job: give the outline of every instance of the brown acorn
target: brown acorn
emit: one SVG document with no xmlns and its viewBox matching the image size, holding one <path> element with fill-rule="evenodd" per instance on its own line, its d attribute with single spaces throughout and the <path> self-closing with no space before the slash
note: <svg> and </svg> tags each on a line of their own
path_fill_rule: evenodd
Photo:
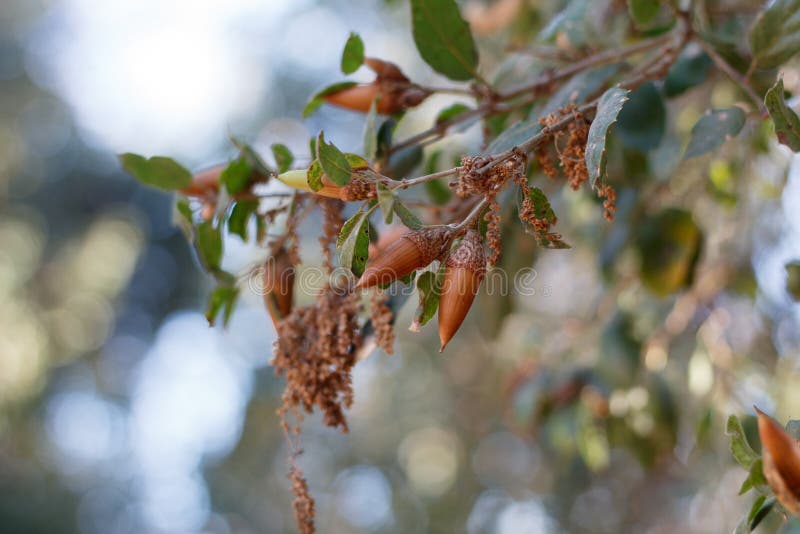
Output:
<svg viewBox="0 0 800 534">
<path fill-rule="evenodd" d="M 418 269 L 426 266 L 441 256 L 445 252 L 453 237 L 453 229 L 446 226 L 436 226 L 409 232 L 392 243 L 368 264 L 357 284 L 356 289 L 386 284 L 403 277 Z"/>
<path fill-rule="evenodd" d="M 274 324 L 276 324 L 291 313 L 293 301 L 293 289 L 295 277 L 295 269 L 285 248 L 281 247 L 276 253 L 265 261 L 262 281 L 264 302 L 269 312 Z"/>
<path fill-rule="evenodd" d="M 445 263 L 445 272 L 442 280 L 438 312 L 439 334 L 441 345 L 440 352 L 442 352 L 461 325 L 471 306 L 486 272 L 486 262 L 481 234 L 476 230 L 470 228 Z"/>
<path fill-rule="evenodd" d="M 429 92 L 411 84 L 390 79 L 382 80 L 378 79 L 368 84 L 362 84 L 346 88 L 322 97 L 328 103 L 335 106 L 365 113 L 369 111 L 373 101 L 378 97 L 376 108 L 377 113 L 384 115 L 391 115 L 405 110 L 419 104 L 429 96 Z"/>
<path fill-rule="evenodd" d="M 794 439 L 772 418 L 756 408 L 758 415 L 758 426 L 762 447 L 763 470 L 765 477 L 780 503 L 793 514 L 800 514 L 800 444 Z"/>
<path fill-rule="evenodd" d="M 217 192 L 219 187 L 219 179 L 222 172 L 227 166 L 223 164 L 211 167 L 200 171 L 193 175 L 191 184 L 179 190 L 185 195 L 197 197 L 206 197 Z"/>
</svg>

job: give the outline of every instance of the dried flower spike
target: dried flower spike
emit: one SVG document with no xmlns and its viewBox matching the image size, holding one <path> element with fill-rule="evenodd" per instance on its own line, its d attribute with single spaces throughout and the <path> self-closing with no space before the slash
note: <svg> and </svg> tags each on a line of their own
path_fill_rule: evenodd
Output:
<svg viewBox="0 0 800 534">
<path fill-rule="evenodd" d="M 447 259 L 442 284 L 438 311 L 439 325 L 439 335 L 441 343 L 441 353 L 463 322 L 473 302 L 486 271 L 486 261 L 482 239 L 478 231 L 469 229 L 459 244 Z"/>
<path fill-rule="evenodd" d="M 387 284 L 405 276 L 418 269 L 426 266 L 441 256 L 449 245 L 453 237 L 453 230 L 445 226 L 437 226 L 409 232 L 391 244 L 369 264 L 356 285 L 356 289 L 370 287 Z"/>
<path fill-rule="evenodd" d="M 758 423 L 759 435 L 762 443 L 763 471 L 766 478 L 780 503 L 793 514 L 800 514 L 800 444 L 796 441 L 772 418 L 756 408 L 758 415 Z"/>
<path fill-rule="evenodd" d="M 274 324 L 290 314 L 292 309 L 295 274 L 295 269 L 285 248 L 281 247 L 278 251 L 267 259 L 264 265 L 263 283 L 264 301 Z"/>
</svg>

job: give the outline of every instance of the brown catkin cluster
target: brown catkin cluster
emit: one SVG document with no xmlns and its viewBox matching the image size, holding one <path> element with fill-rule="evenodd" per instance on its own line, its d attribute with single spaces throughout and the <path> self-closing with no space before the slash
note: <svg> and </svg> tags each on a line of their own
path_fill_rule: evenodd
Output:
<svg viewBox="0 0 800 534">
<path fill-rule="evenodd" d="M 315 502 L 309 491 L 307 482 L 301 469 L 295 463 L 295 458 L 293 455 L 290 460 L 290 469 L 287 477 L 291 480 L 294 497 L 292 504 L 296 523 L 298 530 L 301 534 L 314 534 L 315 530 L 314 522 L 315 514 Z"/>
<path fill-rule="evenodd" d="M 469 156 L 462 157 L 462 163 L 456 185 L 456 194 L 463 198 L 474 194 L 492 197 L 497 194 L 508 180 L 520 172 L 521 165 L 524 173 L 525 157 L 521 152 L 516 152 L 507 159 L 494 164 L 483 172 L 479 170 L 494 161 L 491 157 L 479 156 L 475 157 Z"/>
<path fill-rule="evenodd" d="M 616 192 L 612 186 L 604 183 L 599 183 L 596 188 L 598 197 L 604 199 L 603 206 L 604 210 L 603 217 L 610 222 L 614 220 L 614 214 L 616 211 Z"/>
<path fill-rule="evenodd" d="M 572 115 L 573 119 L 569 124 L 566 131 L 560 131 L 553 134 L 553 146 L 557 155 L 560 166 L 571 188 L 576 191 L 588 178 L 588 171 L 585 160 L 585 152 L 590 124 L 577 110 L 576 105 L 570 104 L 560 109 L 558 114 L 552 113 L 540 119 L 540 124 L 545 127 L 550 127 L 558 123 L 567 115 Z M 559 174 L 554 164 L 553 157 L 548 147 L 542 145 L 536 152 L 537 159 L 544 173 L 550 178 L 554 178 Z M 563 142 L 563 148 L 559 147 Z"/>
<path fill-rule="evenodd" d="M 489 207 L 483 219 L 488 222 L 486 234 L 486 241 L 490 251 L 487 261 L 490 266 L 496 265 L 499 260 L 502 250 L 501 233 L 500 224 L 501 220 L 499 203 L 494 198 L 490 198 Z"/>
<path fill-rule="evenodd" d="M 333 259 L 332 248 L 334 247 L 343 223 L 341 212 L 344 205 L 340 200 L 323 197 L 317 197 L 317 200 L 323 213 L 323 230 L 319 240 L 322 249 L 323 259 L 323 265 L 328 272 L 333 271 Z"/>
<path fill-rule="evenodd" d="M 285 376 L 287 383 L 282 397 L 284 409 L 303 410 L 309 413 L 316 407 L 322 410 L 325 424 L 331 427 L 339 427 L 346 432 L 348 428 L 343 410 L 351 405 L 353 398 L 351 371 L 355 361 L 355 351 L 361 344 L 361 336 L 358 324 L 358 298 L 354 293 L 344 294 L 329 288 L 318 296 L 315 305 L 295 308 L 277 327 L 278 338 L 276 342 L 272 364 L 276 374 Z"/>
<path fill-rule="evenodd" d="M 372 182 L 360 177 L 353 177 L 349 183 L 342 187 L 340 194 L 340 198 L 344 201 L 350 202 L 371 199 L 376 197 L 376 187 Z"/>
<path fill-rule="evenodd" d="M 370 318 L 375 334 L 376 344 L 388 354 L 393 354 L 395 335 L 393 325 L 393 312 L 387 304 L 388 300 L 388 295 L 384 292 L 377 289 L 370 294 Z"/>
</svg>

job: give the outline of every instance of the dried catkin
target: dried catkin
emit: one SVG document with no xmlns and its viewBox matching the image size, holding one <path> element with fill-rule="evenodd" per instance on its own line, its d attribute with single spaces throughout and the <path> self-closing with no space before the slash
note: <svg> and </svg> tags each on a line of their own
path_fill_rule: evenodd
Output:
<svg viewBox="0 0 800 534">
<path fill-rule="evenodd" d="M 388 354 L 392 354 L 394 346 L 395 336 L 393 325 L 393 313 L 387 304 L 388 296 L 385 292 L 375 289 L 370 296 L 370 318 L 375 334 L 376 344 Z"/>
<path fill-rule="evenodd" d="M 323 266 L 329 272 L 333 270 L 333 254 L 332 250 L 338 237 L 343 221 L 341 214 L 342 209 L 344 205 L 340 200 L 323 197 L 317 197 L 317 201 L 323 213 L 323 230 L 319 240 L 321 246 L 323 258 Z"/>
</svg>

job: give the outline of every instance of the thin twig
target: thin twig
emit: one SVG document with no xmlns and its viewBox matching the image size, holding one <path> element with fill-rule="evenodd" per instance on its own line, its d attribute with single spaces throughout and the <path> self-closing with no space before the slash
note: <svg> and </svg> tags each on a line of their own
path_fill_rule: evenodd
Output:
<svg viewBox="0 0 800 534">
<path fill-rule="evenodd" d="M 709 44 L 698 38 L 698 43 L 711 58 L 717 67 L 721 70 L 746 93 L 756 106 L 762 117 L 767 118 L 767 111 L 765 105 L 762 100 L 748 83 L 746 77 L 741 74 L 737 71 L 720 55 Z"/>
</svg>

